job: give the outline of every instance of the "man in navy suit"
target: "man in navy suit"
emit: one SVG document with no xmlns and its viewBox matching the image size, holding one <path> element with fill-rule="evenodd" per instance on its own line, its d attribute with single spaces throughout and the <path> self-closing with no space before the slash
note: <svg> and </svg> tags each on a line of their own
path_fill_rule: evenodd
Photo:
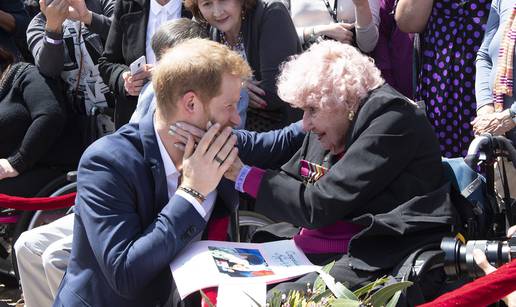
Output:
<svg viewBox="0 0 516 307">
<path fill-rule="evenodd" d="M 250 68 L 240 56 L 222 45 L 202 39 L 194 39 L 181 44 L 166 53 L 153 73 L 153 84 L 156 94 L 156 112 L 148 114 L 139 124 L 128 124 L 115 133 L 99 140 L 89 147 L 81 159 L 78 171 L 78 193 L 76 204 L 72 252 L 67 271 L 58 291 L 54 306 L 164 306 L 169 298 L 173 285 L 169 264 L 178 252 L 191 242 L 200 238 L 208 220 L 219 208 L 215 199 L 223 199 L 225 204 L 234 205 L 234 193 L 227 194 L 221 190 L 225 185 L 220 180 L 237 155 L 236 137 L 232 135 L 230 126 L 238 125 L 240 120 L 236 108 L 243 79 L 250 77 Z M 204 128 L 210 122 L 215 123 L 197 145 L 189 138 L 184 152 L 175 146 L 178 136 L 169 134 L 169 125 L 182 121 Z"/>
</svg>

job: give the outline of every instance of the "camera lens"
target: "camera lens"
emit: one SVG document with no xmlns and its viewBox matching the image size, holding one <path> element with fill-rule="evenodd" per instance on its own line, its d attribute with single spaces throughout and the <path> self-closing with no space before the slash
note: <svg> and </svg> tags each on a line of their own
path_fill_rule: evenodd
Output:
<svg viewBox="0 0 516 307">
<path fill-rule="evenodd" d="M 468 241 L 465 245 L 455 238 L 444 238 L 441 243 L 441 248 L 445 254 L 445 266 L 444 268 L 447 275 L 452 276 L 460 276 L 467 275 L 474 278 L 477 278 L 484 275 L 484 273 L 476 264 L 473 257 L 473 250 L 478 249 L 484 252 L 489 263 L 494 266 L 498 267 L 511 260 L 511 245 L 504 241 L 498 241 L 476 240 Z"/>
</svg>

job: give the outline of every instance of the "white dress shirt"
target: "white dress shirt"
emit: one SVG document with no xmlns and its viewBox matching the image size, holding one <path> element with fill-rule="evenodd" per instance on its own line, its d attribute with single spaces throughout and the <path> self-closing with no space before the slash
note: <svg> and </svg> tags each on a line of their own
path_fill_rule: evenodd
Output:
<svg viewBox="0 0 516 307">
<path fill-rule="evenodd" d="M 147 26 L 146 39 L 146 62 L 149 64 L 153 64 L 156 62 L 156 58 L 151 46 L 151 40 L 153 35 L 157 31 L 161 24 L 169 20 L 177 19 L 181 17 L 182 0 L 169 0 L 169 2 L 163 6 L 158 3 L 157 0 L 150 0 L 150 10 L 148 22 Z"/>
<path fill-rule="evenodd" d="M 210 217 L 213 210 L 217 193 L 216 190 L 210 193 L 206 196 L 206 200 L 201 204 L 199 202 L 196 198 L 185 192 L 181 190 L 177 191 L 178 186 L 178 182 L 181 175 L 177 170 L 171 158 L 163 144 L 157 131 L 154 125 L 154 129 L 160 153 L 164 166 L 167 184 L 167 188 L 169 199 L 173 197 L 175 193 L 176 194 L 182 197 L 192 204 L 197 211 L 207 222 Z"/>
</svg>

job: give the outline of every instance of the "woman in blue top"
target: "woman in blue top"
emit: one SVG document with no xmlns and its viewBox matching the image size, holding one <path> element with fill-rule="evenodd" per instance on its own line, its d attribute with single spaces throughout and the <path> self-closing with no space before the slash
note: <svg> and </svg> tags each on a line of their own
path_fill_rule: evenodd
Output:
<svg viewBox="0 0 516 307">
<path fill-rule="evenodd" d="M 511 37 L 509 30 L 516 28 L 516 0 L 493 0 L 491 7 L 483 42 L 477 54 L 476 67 L 476 82 L 475 86 L 477 105 L 477 118 L 472 122 L 476 134 L 488 133 L 500 135 L 505 133 L 514 142 L 516 141 L 515 122 L 516 106 L 512 86 L 514 78 L 514 45 L 516 37 Z"/>
</svg>

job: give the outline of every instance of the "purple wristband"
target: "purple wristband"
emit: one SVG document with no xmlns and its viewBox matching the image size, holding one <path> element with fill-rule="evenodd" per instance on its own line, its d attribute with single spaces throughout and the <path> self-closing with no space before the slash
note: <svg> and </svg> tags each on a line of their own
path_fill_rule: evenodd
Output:
<svg viewBox="0 0 516 307">
<path fill-rule="evenodd" d="M 240 171 L 236 179 L 235 184 L 235 189 L 240 192 L 244 193 L 244 189 L 243 188 L 245 180 L 247 176 L 251 170 L 251 167 L 244 165 Z"/>
<path fill-rule="evenodd" d="M 53 45 L 59 45 L 63 43 L 63 40 L 61 39 L 53 39 L 47 36 L 45 36 L 45 41 Z"/>
</svg>

